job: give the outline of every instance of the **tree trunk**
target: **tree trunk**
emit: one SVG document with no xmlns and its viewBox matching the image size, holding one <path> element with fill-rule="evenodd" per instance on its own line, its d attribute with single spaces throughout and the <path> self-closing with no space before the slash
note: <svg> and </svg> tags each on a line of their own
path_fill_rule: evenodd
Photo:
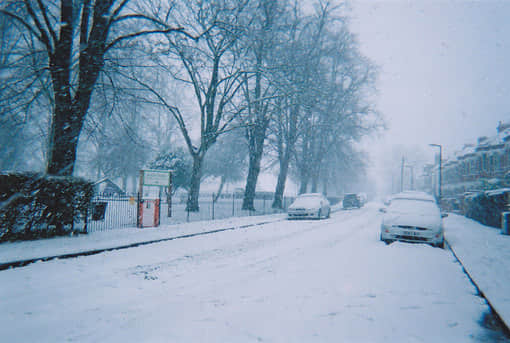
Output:
<svg viewBox="0 0 510 343">
<path fill-rule="evenodd" d="M 301 172 L 300 183 L 299 194 L 302 194 L 307 192 L 308 187 L 309 177 L 308 173 L 303 170 Z"/>
<path fill-rule="evenodd" d="M 318 171 L 317 171 L 314 176 L 312 180 L 312 184 L 311 191 L 313 193 L 317 193 L 318 187 L 319 176 L 318 175 Z"/>
<path fill-rule="evenodd" d="M 122 178 L 122 187 L 123 191 L 127 193 L 127 186 L 128 176 L 126 175 L 125 174 Z"/>
<path fill-rule="evenodd" d="M 83 125 L 83 121 L 80 114 L 73 113 L 72 106 L 68 103 L 64 104 L 60 103 L 56 103 L 54 113 L 52 120 L 49 142 L 48 153 L 47 173 L 51 175 L 58 175 L 69 176 L 73 174 L 75 165 L 79 136 Z"/>
<path fill-rule="evenodd" d="M 188 198 L 187 202 L 186 211 L 193 212 L 199 212 L 199 204 L 198 200 L 199 198 L 202 170 L 203 155 L 193 155 L 193 167 L 192 171 L 190 189 L 188 193 Z"/>
<path fill-rule="evenodd" d="M 224 175 L 222 175 L 221 178 L 221 180 L 219 188 L 216 194 L 213 199 L 213 202 L 216 203 L 220 197 L 222 193 L 222 192 L 226 179 Z"/>
<path fill-rule="evenodd" d="M 325 168 L 326 170 L 324 172 L 323 186 L 323 190 L 322 192 L 324 196 L 327 196 L 328 192 L 329 174 L 329 168 Z"/>
<path fill-rule="evenodd" d="M 264 105 L 261 99 L 262 91 L 262 72 L 261 70 L 265 54 L 265 42 L 262 40 L 258 50 L 256 53 L 256 73 L 254 94 L 255 98 L 254 109 L 254 114 L 256 119 L 255 126 L 248 128 L 249 152 L 249 167 L 242 207 L 243 210 L 255 210 L 254 203 L 257 182 L 260 171 L 261 158 L 263 153 L 264 143 L 266 136 L 266 132 L 269 124 L 269 120 L 266 116 L 267 108 L 264 110 Z"/>
<path fill-rule="evenodd" d="M 256 188 L 258 177 L 260 173 L 260 167 L 263 150 L 263 146 L 265 137 L 265 133 L 259 137 L 256 137 L 257 142 L 255 149 L 250 149 L 249 163 L 249 167 L 247 179 L 243 201 L 242 210 L 255 210 L 254 204 L 254 200 L 256 192 Z"/>
<path fill-rule="evenodd" d="M 273 202 L 272 207 L 278 209 L 283 209 L 283 197 L 288 170 L 289 163 L 290 157 L 287 151 L 280 162 L 280 169 L 276 188 Z"/>
</svg>

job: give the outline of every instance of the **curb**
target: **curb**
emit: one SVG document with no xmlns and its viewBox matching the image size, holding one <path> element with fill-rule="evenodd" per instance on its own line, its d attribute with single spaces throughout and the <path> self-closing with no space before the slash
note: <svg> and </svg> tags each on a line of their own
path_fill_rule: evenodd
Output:
<svg viewBox="0 0 510 343">
<path fill-rule="evenodd" d="M 0 264 L 0 271 L 15 268 L 23 267 L 33 263 L 41 261 L 43 262 L 58 259 L 65 259 L 93 255 L 105 252 L 125 249 L 173 240 L 189 238 L 197 236 L 212 234 L 222 232 L 248 228 L 286 220 L 286 218 L 272 221 L 265 221 L 252 224 L 248 224 L 224 228 L 201 232 L 153 240 L 133 243 L 114 247 L 90 250 L 73 253 L 62 254 L 15 261 L 6 262 Z"/>
<path fill-rule="evenodd" d="M 485 295 L 468 271 L 462 262 L 456 254 L 454 250 L 445 238 L 445 242 L 449 250 L 450 250 L 457 261 L 461 266 L 463 271 L 466 275 L 477 291 L 479 296 L 483 298 L 488 305 L 492 313 L 501 324 L 505 335 L 510 337 L 510 325 L 504 321 L 490 301 Z"/>
</svg>

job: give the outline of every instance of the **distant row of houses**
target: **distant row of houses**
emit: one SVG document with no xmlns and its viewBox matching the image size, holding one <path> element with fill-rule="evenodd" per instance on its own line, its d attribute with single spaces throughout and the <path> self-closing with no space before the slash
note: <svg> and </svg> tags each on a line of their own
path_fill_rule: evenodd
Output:
<svg viewBox="0 0 510 343">
<path fill-rule="evenodd" d="M 443 197 L 454 196 L 468 192 L 482 191 L 506 187 L 510 187 L 510 122 L 504 123 L 500 122 L 497 128 L 497 134 L 489 137 L 485 136 L 479 137 L 476 144 L 465 144 L 461 150 L 456 152 L 453 156 L 442 160 L 442 193 Z M 438 163 L 434 165 L 427 165 L 424 169 L 422 181 L 422 188 L 432 193 L 437 194 L 438 188 Z"/>
</svg>

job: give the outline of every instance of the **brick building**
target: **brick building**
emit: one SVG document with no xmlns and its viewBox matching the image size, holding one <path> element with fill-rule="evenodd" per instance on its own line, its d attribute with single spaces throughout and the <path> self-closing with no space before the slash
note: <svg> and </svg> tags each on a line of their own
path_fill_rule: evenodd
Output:
<svg viewBox="0 0 510 343">
<path fill-rule="evenodd" d="M 477 144 L 465 144 L 462 149 L 454 154 L 454 156 L 442 161 L 442 191 L 443 197 L 450 197 L 457 196 L 466 192 L 482 191 L 506 187 L 510 187 L 510 122 L 504 123 L 500 122 L 498 126 L 496 135 L 488 137 L 484 136 L 478 138 Z M 423 188 L 437 194 L 438 184 L 438 164 L 424 171 L 423 180 Z"/>
</svg>

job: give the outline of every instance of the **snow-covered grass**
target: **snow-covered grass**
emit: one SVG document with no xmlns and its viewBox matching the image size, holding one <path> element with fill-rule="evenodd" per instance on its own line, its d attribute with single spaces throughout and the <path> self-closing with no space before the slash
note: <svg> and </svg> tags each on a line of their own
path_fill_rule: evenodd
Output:
<svg viewBox="0 0 510 343">
<path fill-rule="evenodd" d="M 96 342 L 246 342 L 257 341 L 280 342 L 450 342 L 491 341 L 491 333 L 479 325 L 479 320 L 488 309 L 450 252 L 425 245 L 397 243 L 387 246 L 378 240 L 380 217 L 375 208 L 370 206 L 361 210 L 341 211 L 333 214 L 331 219 L 319 221 L 278 221 L 259 226 L 149 245 L 79 258 L 36 263 L 28 266 L 0 272 L 0 329 L 4 341 L 60 342 L 65 341 Z"/>
</svg>

